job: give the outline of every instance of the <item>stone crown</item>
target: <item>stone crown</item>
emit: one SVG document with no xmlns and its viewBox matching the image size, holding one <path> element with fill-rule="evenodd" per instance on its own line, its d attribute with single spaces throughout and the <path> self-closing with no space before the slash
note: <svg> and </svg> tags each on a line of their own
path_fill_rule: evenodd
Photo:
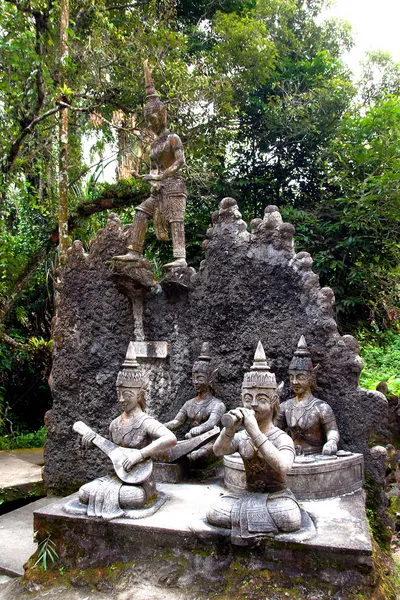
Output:
<svg viewBox="0 0 400 600">
<path fill-rule="evenodd" d="M 254 357 L 254 361 L 252 366 L 250 372 L 245 373 L 242 386 L 244 388 L 259 387 L 269 389 L 274 389 L 277 387 L 275 374 L 270 371 L 270 366 L 267 361 L 264 349 L 260 340 L 257 347 Z"/>
<path fill-rule="evenodd" d="M 138 388 L 142 388 L 146 387 L 148 382 L 146 374 L 141 370 L 136 358 L 134 343 L 130 341 L 124 362 L 122 366 L 122 370 L 118 373 L 116 385 L 121 387 Z"/>
</svg>

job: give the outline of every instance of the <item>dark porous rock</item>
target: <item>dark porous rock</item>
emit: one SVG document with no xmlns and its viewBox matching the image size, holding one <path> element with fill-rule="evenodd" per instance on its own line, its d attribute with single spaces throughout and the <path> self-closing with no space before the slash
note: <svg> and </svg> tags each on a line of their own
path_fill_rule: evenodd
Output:
<svg viewBox="0 0 400 600">
<path fill-rule="evenodd" d="M 124 359 L 134 326 L 131 306 L 127 298 L 116 289 L 107 263 L 114 255 L 125 253 L 126 243 L 120 223 L 115 216 L 111 215 L 106 228 L 98 232 L 88 254 L 84 253 L 80 243 L 75 242 L 69 251 L 66 265 L 57 282 L 58 303 L 53 324 L 53 365 L 51 377 L 53 404 L 45 449 L 45 481 L 53 492 L 64 493 L 97 476 L 99 472 L 106 472 L 109 467 L 106 457 L 96 450 L 84 451 L 80 446 L 78 436 L 72 432 L 72 424 L 80 419 L 95 427 L 100 434 L 107 435 L 109 423 L 118 413 L 115 388 L 116 374 Z"/>
<path fill-rule="evenodd" d="M 154 277 L 150 263 L 146 258 L 139 261 L 129 261 L 113 260 L 111 264 L 112 278 L 113 281 L 120 292 L 130 298 L 138 293 L 138 291 L 144 290 L 150 288 L 154 285 Z"/>
<path fill-rule="evenodd" d="M 312 270 L 312 257 L 306 252 L 295 253 L 293 249 L 293 226 L 284 222 L 276 206 L 267 207 L 264 218 L 253 221 L 250 234 L 234 199 L 225 198 L 213 216 L 205 241 L 205 259 L 197 273 L 183 273 L 184 286 L 173 280 L 182 274 L 167 274 L 162 286 L 154 285 L 144 296 L 143 327 L 146 340 L 166 340 L 170 346 L 170 355 L 165 359 L 141 359 L 147 368 L 152 369 L 148 400 L 149 412 L 164 422 L 174 417 L 184 402 L 192 397 L 191 369 L 203 342 L 209 342 L 214 364 L 218 370 L 217 395 L 226 405 L 228 410 L 239 404 L 243 373 L 250 368 L 257 342 L 261 340 L 278 382 L 284 381 L 283 401 L 291 396 L 288 373 L 288 367 L 301 335 L 305 336 L 314 365 L 319 363 L 317 396 L 332 405 L 341 435 L 339 448 L 364 454 L 366 471 L 379 490 L 382 482 L 382 464 L 372 456 L 369 447 L 387 414 L 388 402 L 382 393 L 360 389 L 358 383 L 362 362 L 357 353 L 358 345 L 354 337 L 339 335 L 333 313 L 334 296 L 332 290 L 320 287 L 318 276 Z M 54 416 L 46 449 L 45 478 L 50 487 L 65 492 L 74 484 L 92 479 L 108 469 L 98 451 L 83 452 L 71 428 L 74 421 L 82 420 L 104 435 L 117 412 L 115 382 L 130 339 L 134 339 L 134 322 L 128 300 L 115 288 L 106 261 L 125 250 L 126 235 L 113 215 L 106 228 L 97 235 L 87 256 L 75 242 L 57 287 L 58 301 L 54 327 L 55 340 L 53 374 Z"/>
</svg>

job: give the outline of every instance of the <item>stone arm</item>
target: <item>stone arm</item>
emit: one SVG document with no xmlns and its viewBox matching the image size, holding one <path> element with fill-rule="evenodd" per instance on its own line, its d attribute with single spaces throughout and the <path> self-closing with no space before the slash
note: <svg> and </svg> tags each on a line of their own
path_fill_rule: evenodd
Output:
<svg viewBox="0 0 400 600">
<path fill-rule="evenodd" d="M 324 424 L 324 428 L 327 441 L 323 447 L 322 454 L 327 455 L 335 455 L 337 452 L 338 447 L 337 447 L 340 437 L 337 425 L 335 419 L 328 423 Z"/>
<path fill-rule="evenodd" d="M 168 140 L 170 149 L 172 150 L 174 160 L 170 166 L 161 171 L 157 169 L 154 173 L 150 169 L 150 174 L 144 176 L 144 180 L 151 181 L 161 181 L 170 177 L 179 171 L 183 167 L 185 163 L 185 159 L 183 145 L 179 137 L 175 134 L 170 134 Z"/>
<path fill-rule="evenodd" d="M 209 431 L 220 424 L 221 417 L 225 413 L 226 409 L 224 404 L 222 402 L 218 402 L 217 406 L 213 408 L 209 417 L 205 422 L 197 426 L 192 428 L 186 435 L 186 440 L 197 436 Z"/>
<path fill-rule="evenodd" d="M 173 447 L 177 444 L 177 440 L 175 435 L 165 427 L 161 426 L 156 433 L 157 438 L 150 443 L 149 445 L 142 449 L 140 451 L 144 460 L 163 451 Z"/>
<path fill-rule="evenodd" d="M 269 464 L 274 471 L 284 476 L 290 471 L 294 461 L 295 455 L 294 450 L 287 448 L 277 449 L 267 438 L 263 433 L 257 438 L 258 448 L 257 445 L 259 455 Z M 254 439 L 253 441 L 254 445 L 256 445 Z"/>
<path fill-rule="evenodd" d="M 293 464 L 295 456 L 294 447 L 288 445 L 279 449 L 275 446 L 259 428 L 258 424 L 253 412 L 245 408 L 239 408 L 243 415 L 243 425 L 250 437 L 254 446 L 257 450 L 260 457 L 266 461 L 274 471 L 284 476 L 291 468 Z"/>
<path fill-rule="evenodd" d="M 141 449 L 136 451 L 136 455 L 125 459 L 122 464 L 125 470 L 129 471 L 137 464 L 153 456 L 163 452 L 163 451 L 173 447 L 177 444 L 177 440 L 174 434 L 165 427 L 166 426 L 161 425 L 154 434 L 155 439 L 148 445 Z"/>
<path fill-rule="evenodd" d="M 285 411 L 285 406 L 283 406 L 287 403 L 283 403 L 280 405 L 280 409 L 278 414 L 274 422 L 275 426 L 284 431 L 288 428 L 287 423 Z"/>
<path fill-rule="evenodd" d="M 213 451 L 216 456 L 222 456 L 236 452 L 238 448 L 237 440 L 235 440 L 235 431 L 224 427 L 215 442 L 213 446 Z"/>
<path fill-rule="evenodd" d="M 188 417 L 186 409 L 184 405 L 179 411 L 175 418 L 172 420 L 164 424 L 165 427 L 172 431 L 176 430 L 185 423 Z"/>
</svg>

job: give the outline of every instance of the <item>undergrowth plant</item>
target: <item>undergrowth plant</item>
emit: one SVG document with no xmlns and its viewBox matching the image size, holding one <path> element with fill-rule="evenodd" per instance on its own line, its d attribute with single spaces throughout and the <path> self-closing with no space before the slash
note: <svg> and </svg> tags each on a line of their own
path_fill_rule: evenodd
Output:
<svg viewBox="0 0 400 600">
<path fill-rule="evenodd" d="M 37 448 L 41 448 L 44 446 L 46 439 L 46 427 L 44 426 L 35 432 L 27 433 L 17 433 L 13 435 L 9 434 L 0 436 L 0 450 L 5 451 L 18 449 Z"/>
<path fill-rule="evenodd" d="M 44 572 L 46 571 L 49 564 L 55 562 L 59 558 L 54 541 L 51 540 L 50 536 L 47 537 L 38 543 L 38 557 L 36 561 L 33 566 L 40 566 Z"/>
<path fill-rule="evenodd" d="M 360 385 L 367 389 L 376 389 L 377 384 L 382 381 L 386 382 L 390 393 L 400 395 L 400 334 L 392 331 L 388 331 L 373 340 L 365 338 L 362 333 L 358 335 L 360 342 L 360 354 L 364 361 L 364 368 L 361 374 L 360 381 Z"/>
</svg>

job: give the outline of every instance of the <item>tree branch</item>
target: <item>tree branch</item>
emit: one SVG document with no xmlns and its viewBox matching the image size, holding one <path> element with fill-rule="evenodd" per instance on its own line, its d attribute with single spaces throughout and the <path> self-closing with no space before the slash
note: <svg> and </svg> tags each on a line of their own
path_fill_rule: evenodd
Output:
<svg viewBox="0 0 400 600">
<path fill-rule="evenodd" d="M 16 341 L 5 333 L 6 332 L 0 331 L 0 340 L 2 340 L 9 345 L 10 345 L 15 348 L 22 348 L 23 346 L 24 345 Z"/>
</svg>

